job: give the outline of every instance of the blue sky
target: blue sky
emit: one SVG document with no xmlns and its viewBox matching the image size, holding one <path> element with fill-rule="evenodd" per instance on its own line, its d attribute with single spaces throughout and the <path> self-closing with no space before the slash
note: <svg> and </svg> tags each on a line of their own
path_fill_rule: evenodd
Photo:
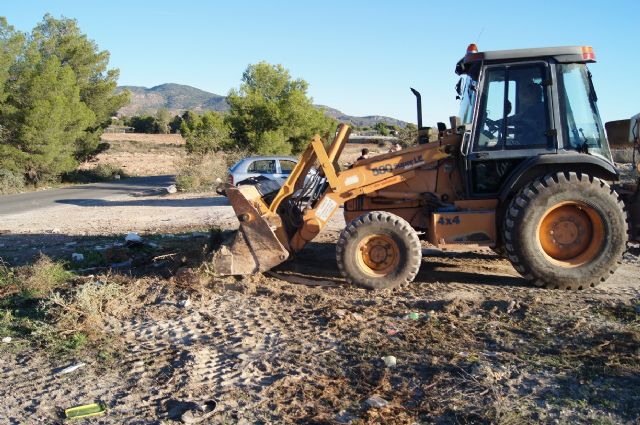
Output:
<svg viewBox="0 0 640 425">
<path fill-rule="evenodd" d="M 640 1 L 538 1 L 534 2 L 478 1 L 439 2 L 425 1 L 303 1 L 120 1 L 39 1 L 19 0 L 5 3 L 0 11 L 17 30 L 28 31 L 48 12 L 57 17 L 64 16 L 77 19 L 81 29 L 103 49 L 111 51 L 111 66 L 120 68 L 120 85 L 152 86 L 168 82 L 187 84 L 225 96 L 230 88 L 237 87 L 247 65 L 261 61 L 285 65 L 294 77 L 307 80 L 315 103 L 331 106 L 351 115 L 385 115 L 415 122 L 415 100 L 409 90 L 410 86 L 422 91 L 426 124 L 445 120 L 459 111 L 454 90 L 457 78 L 453 72 L 456 61 L 464 55 L 468 43 L 476 42 L 481 50 L 490 50 L 561 45 L 593 45 L 599 63 L 591 65 L 604 121 L 627 118 L 640 112 L 640 86 L 633 76 L 640 68 Z"/>
</svg>

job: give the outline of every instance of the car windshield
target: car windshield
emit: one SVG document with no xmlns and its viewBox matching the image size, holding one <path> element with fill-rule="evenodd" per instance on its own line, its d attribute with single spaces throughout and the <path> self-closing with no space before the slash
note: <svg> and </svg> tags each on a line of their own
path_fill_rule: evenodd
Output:
<svg viewBox="0 0 640 425">
<path fill-rule="evenodd" d="M 560 105 L 566 118 L 563 127 L 565 142 L 565 147 L 598 155 L 611 161 L 611 156 L 597 106 L 597 98 L 591 82 L 591 76 L 585 64 L 563 64 L 558 66 L 558 74 L 560 97 Z"/>
<path fill-rule="evenodd" d="M 462 82 L 463 87 L 462 88 L 459 116 L 461 119 L 463 124 L 471 124 L 473 120 L 473 110 L 476 97 L 477 89 L 477 83 L 471 76 L 466 76 Z"/>
</svg>

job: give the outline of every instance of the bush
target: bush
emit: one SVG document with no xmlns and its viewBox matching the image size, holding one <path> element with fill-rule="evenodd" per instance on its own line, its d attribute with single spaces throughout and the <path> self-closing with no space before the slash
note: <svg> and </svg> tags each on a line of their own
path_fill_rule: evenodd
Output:
<svg viewBox="0 0 640 425">
<path fill-rule="evenodd" d="M 176 187 L 182 191 L 190 191 L 211 189 L 217 185 L 219 180 L 224 181 L 228 172 L 228 168 L 244 157 L 248 156 L 247 151 L 238 151 L 220 152 L 214 154 L 198 155 L 189 155 L 178 167 L 178 172 L 176 178 Z"/>
<path fill-rule="evenodd" d="M 74 171 L 67 173 L 62 178 L 63 182 L 72 183 L 87 183 L 108 181 L 114 179 L 116 175 L 123 179 L 129 176 L 120 168 L 112 164 L 100 164 L 91 169 L 74 170 Z"/>
<path fill-rule="evenodd" d="M 48 316 L 58 329 L 71 329 L 80 330 L 81 334 L 88 336 L 94 339 L 100 336 L 103 327 L 105 314 L 108 305 L 122 295 L 123 287 L 119 284 L 110 280 L 104 281 L 96 281 L 90 280 L 71 290 L 52 293 L 50 298 L 45 300 L 43 304 L 47 311 Z"/>
<path fill-rule="evenodd" d="M 41 255 L 34 264 L 18 269 L 17 273 L 19 290 L 24 294 L 33 297 L 42 297 L 47 295 L 53 290 L 72 278 L 73 276 L 70 272 L 66 271 L 62 263 L 55 262 L 45 255 Z"/>
<path fill-rule="evenodd" d="M 24 181 L 23 177 L 15 174 L 5 169 L 0 169 L 0 193 L 1 195 L 17 193 L 24 189 Z"/>
</svg>

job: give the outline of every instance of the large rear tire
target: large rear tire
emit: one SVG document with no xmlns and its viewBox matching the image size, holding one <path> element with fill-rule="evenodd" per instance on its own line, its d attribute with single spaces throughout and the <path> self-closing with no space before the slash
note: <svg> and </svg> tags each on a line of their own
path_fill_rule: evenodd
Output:
<svg viewBox="0 0 640 425">
<path fill-rule="evenodd" d="M 387 289 L 396 287 L 413 281 L 419 269 L 422 258 L 421 244 L 415 231 L 407 221 L 391 213 L 375 211 L 365 214 L 353 220 L 341 233 L 336 248 L 337 263 L 340 271 L 349 283 L 371 289 Z"/>
<path fill-rule="evenodd" d="M 573 172 L 565 172 L 545 176 L 536 180 L 527 186 L 513 199 L 505 216 L 503 227 L 504 246 L 508 257 L 515 269 L 536 286 L 554 289 L 580 289 L 597 286 L 613 274 L 621 260 L 627 242 L 627 226 L 623 203 L 607 183 L 597 178 Z"/>
</svg>

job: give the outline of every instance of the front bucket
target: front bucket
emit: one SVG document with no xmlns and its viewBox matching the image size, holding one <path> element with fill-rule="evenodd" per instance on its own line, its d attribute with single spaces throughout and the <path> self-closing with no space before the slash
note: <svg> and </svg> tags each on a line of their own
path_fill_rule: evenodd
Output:
<svg viewBox="0 0 640 425">
<path fill-rule="evenodd" d="M 222 275 L 245 275 L 268 270 L 286 260 L 289 256 L 289 252 L 280 241 L 274 232 L 277 226 L 272 227 L 268 222 L 244 195 L 238 187 L 228 187 L 225 192 L 240 222 L 240 227 L 231 243 L 222 245 L 218 251 L 213 255 L 213 272 Z"/>
</svg>

